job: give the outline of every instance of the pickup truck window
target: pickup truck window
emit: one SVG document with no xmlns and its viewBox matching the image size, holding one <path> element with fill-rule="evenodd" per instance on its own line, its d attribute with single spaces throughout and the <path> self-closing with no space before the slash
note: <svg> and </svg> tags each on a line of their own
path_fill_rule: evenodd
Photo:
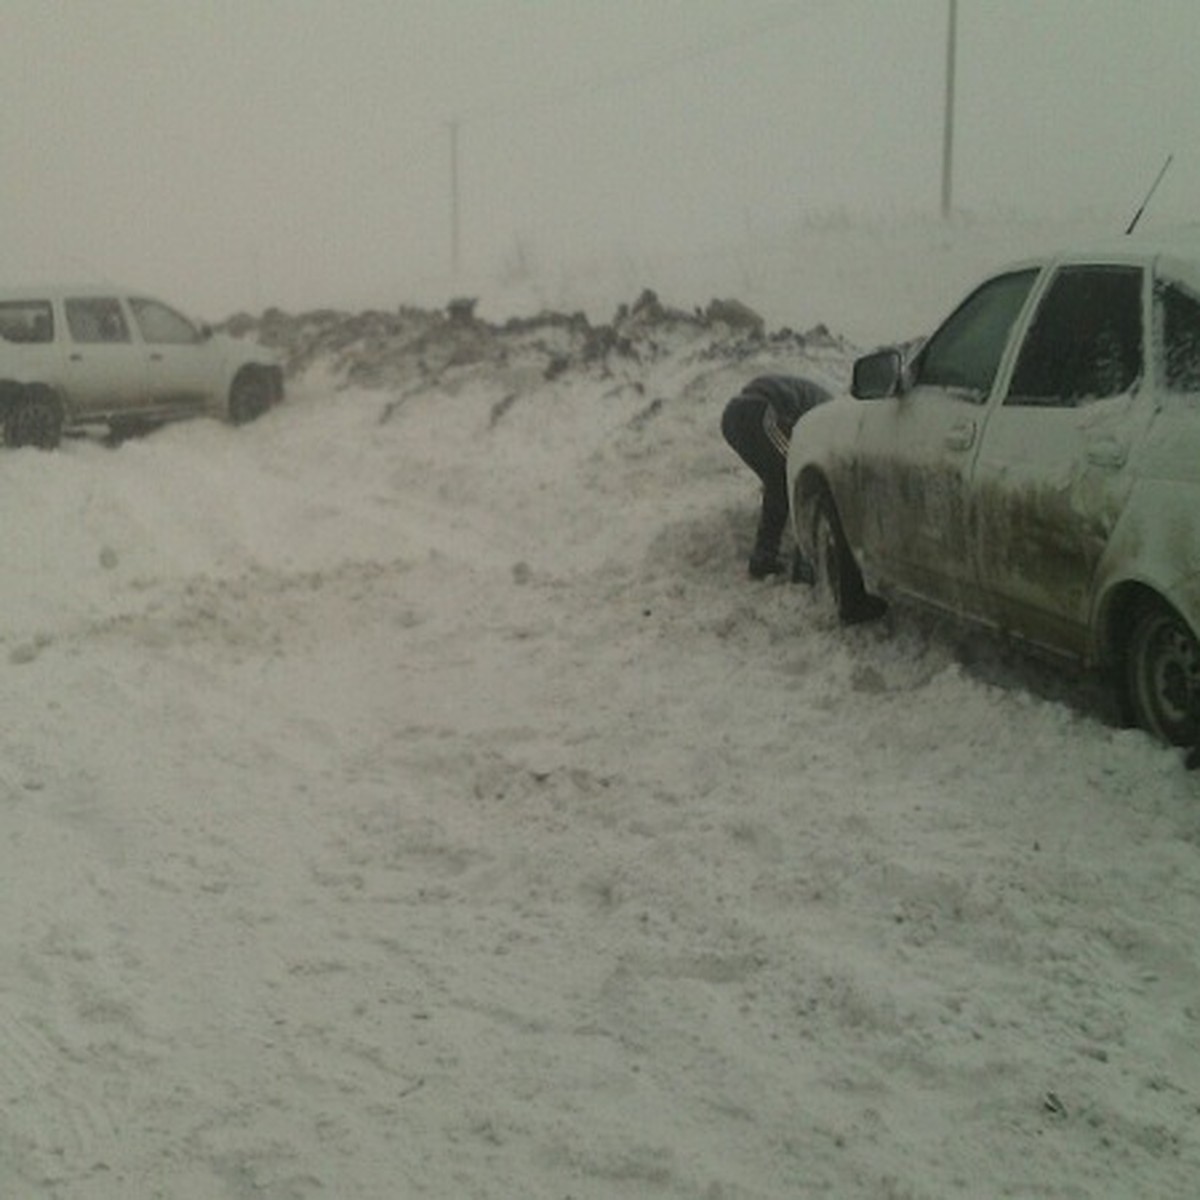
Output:
<svg viewBox="0 0 1200 1200">
<path fill-rule="evenodd" d="M 0 337 L 9 342 L 27 344 L 43 344 L 53 341 L 53 318 L 51 305 L 48 301 L 33 300 L 29 301 L 0 301 Z"/>
<path fill-rule="evenodd" d="M 1172 284 L 1159 286 L 1158 295 L 1163 332 L 1164 372 L 1166 385 L 1171 391 L 1200 393 L 1200 301 L 1180 287 Z"/>
<path fill-rule="evenodd" d="M 187 318 L 158 301 L 134 298 L 130 303 L 143 340 L 152 344 L 193 344 L 202 340 L 199 331 Z"/>
<path fill-rule="evenodd" d="M 130 332 L 117 299 L 105 297 L 67 298 L 65 305 L 66 322 L 73 340 L 79 343 L 126 343 L 131 341 Z"/>
<path fill-rule="evenodd" d="M 981 403 L 987 399 L 1013 325 L 1037 276 L 1036 268 L 1001 275 L 982 285 L 958 307 L 931 338 L 918 359 L 915 382 L 919 385 L 964 390 L 972 394 L 971 398 Z"/>
<path fill-rule="evenodd" d="M 1051 283 L 1034 318 L 1019 355 L 1005 405 L 1074 406 L 1085 400 L 1108 397 L 1128 391 L 1142 375 L 1143 343 L 1141 312 L 1142 270 L 1136 266 L 1085 266 L 1062 267 Z"/>
</svg>

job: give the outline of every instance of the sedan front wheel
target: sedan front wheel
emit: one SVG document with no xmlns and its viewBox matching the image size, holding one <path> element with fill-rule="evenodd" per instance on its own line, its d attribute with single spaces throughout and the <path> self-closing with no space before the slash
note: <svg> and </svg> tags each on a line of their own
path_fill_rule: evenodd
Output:
<svg viewBox="0 0 1200 1200">
<path fill-rule="evenodd" d="M 1137 618 L 1129 646 L 1126 681 L 1133 715 L 1138 724 L 1167 744 L 1193 747 L 1200 739 L 1200 645 L 1182 618 L 1166 604 L 1156 602 L 1145 607 Z"/>
<path fill-rule="evenodd" d="M 828 491 L 822 491 L 813 505 L 812 533 L 814 584 L 818 595 L 829 608 L 833 609 L 840 620 L 847 624 L 873 619 L 881 615 L 885 608 L 883 601 L 866 593 L 862 575 L 846 540 L 833 498 Z"/>
</svg>

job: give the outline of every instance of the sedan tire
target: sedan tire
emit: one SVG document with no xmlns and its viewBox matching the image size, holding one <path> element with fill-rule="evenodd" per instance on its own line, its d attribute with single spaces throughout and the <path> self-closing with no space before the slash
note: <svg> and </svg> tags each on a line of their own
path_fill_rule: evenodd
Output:
<svg viewBox="0 0 1200 1200">
<path fill-rule="evenodd" d="M 1133 717 L 1139 725 L 1166 743 L 1179 746 L 1195 746 L 1200 738 L 1200 645 L 1182 618 L 1165 603 L 1155 602 L 1145 606 L 1137 618 L 1130 641 L 1126 664 L 1126 684 Z"/>
<path fill-rule="evenodd" d="M 819 598 L 847 625 L 879 617 L 885 609 L 883 601 L 866 593 L 862 576 L 844 535 L 835 504 L 830 494 L 824 490 L 813 504 L 812 535 L 814 584 Z"/>
</svg>

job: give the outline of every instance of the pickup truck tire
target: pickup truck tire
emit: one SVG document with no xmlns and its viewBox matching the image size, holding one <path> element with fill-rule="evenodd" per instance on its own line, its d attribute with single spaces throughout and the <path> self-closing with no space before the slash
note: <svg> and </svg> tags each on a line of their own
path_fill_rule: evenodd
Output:
<svg viewBox="0 0 1200 1200">
<path fill-rule="evenodd" d="M 42 449 L 55 449 L 61 442 L 64 420 L 63 410 L 56 397 L 45 388 L 29 388 L 11 403 L 4 418 L 4 433 L 6 445 L 13 448 L 30 446 Z"/>
<path fill-rule="evenodd" d="M 1135 621 L 1126 659 L 1126 686 L 1131 713 L 1136 723 L 1169 745 L 1194 747 L 1200 739 L 1200 646 L 1184 621 L 1171 607 L 1160 601 L 1152 601 L 1142 607 Z"/>
<path fill-rule="evenodd" d="M 246 424 L 258 418 L 270 407 L 272 400 L 271 381 L 264 372 L 250 368 L 243 368 L 235 378 L 230 389 L 228 409 L 230 421 L 236 425 Z"/>
<path fill-rule="evenodd" d="M 828 491 L 823 490 L 817 497 L 812 508 L 812 534 L 814 585 L 818 595 L 845 625 L 877 618 L 885 609 L 884 601 L 866 592 L 862 575 L 845 538 L 834 500 Z"/>
</svg>

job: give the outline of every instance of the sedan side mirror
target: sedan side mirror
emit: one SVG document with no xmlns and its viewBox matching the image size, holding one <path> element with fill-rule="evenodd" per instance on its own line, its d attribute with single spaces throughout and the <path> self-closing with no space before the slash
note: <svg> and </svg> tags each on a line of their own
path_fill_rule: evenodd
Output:
<svg viewBox="0 0 1200 1200">
<path fill-rule="evenodd" d="M 889 348 L 871 353 L 856 360 L 853 367 L 851 394 L 859 399 L 875 399 L 891 397 L 899 393 L 903 374 L 901 353 L 896 348 Z"/>
</svg>

